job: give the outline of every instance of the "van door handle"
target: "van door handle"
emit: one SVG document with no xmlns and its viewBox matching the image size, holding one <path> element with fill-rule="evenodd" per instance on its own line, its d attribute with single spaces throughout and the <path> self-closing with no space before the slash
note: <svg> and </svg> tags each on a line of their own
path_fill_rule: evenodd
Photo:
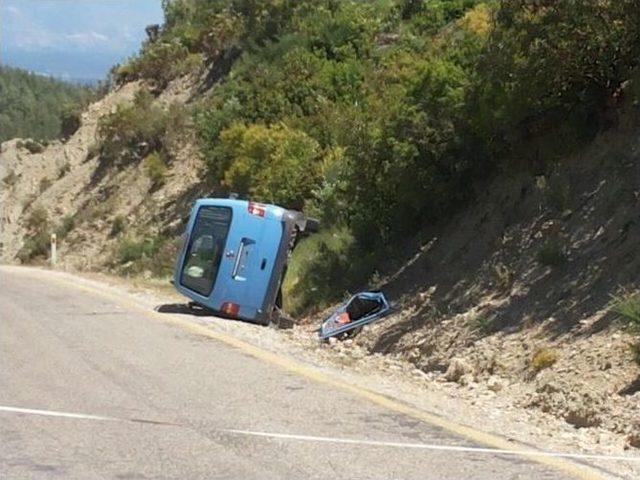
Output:
<svg viewBox="0 0 640 480">
<path fill-rule="evenodd" d="M 237 277 L 238 271 L 240 267 L 240 263 L 242 259 L 242 255 L 244 251 L 245 245 L 245 239 L 242 239 L 240 246 L 238 250 L 238 253 L 231 276 L 233 278 Z"/>
<path fill-rule="evenodd" d="M 235 255 L 234 251 L 232 250 L 225 252 L 225 257 L 229 258 L 233 258 Z"/>
</svg>

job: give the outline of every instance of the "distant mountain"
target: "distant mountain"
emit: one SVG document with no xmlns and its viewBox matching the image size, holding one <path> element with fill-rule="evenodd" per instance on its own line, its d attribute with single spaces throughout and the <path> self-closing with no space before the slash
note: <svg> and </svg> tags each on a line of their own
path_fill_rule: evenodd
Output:
<svg viewBox="0 0 640 480">
<path fill-rule="evenodd" d="M 72 56 L 68 52 L 52 51 L 26 51 L 10 50 L 4 53 L 4 62 L 9 65 L 43 75 L 49 76 L 72 83 L 93 84 L 104 79 L 106 74 L 113 65 L 122 61 L 121 55 L 114 53 L 110 55 L 97 55 L 92 52 L 74 52 Z"/>
<path fill-rule="evenodd" d="M 98 0 L 86 1 L 34 0 L 0 0 L 0 16 L 2 23 L 0 45 L 1 64 L 49 75 L 59 79 L 79 81 L 86 83 L 104 79 L 111 67 L 116 63 L 120 63 L 138 51 L 145 36 L 145 27 L 149 24 L 161 23 L 163 17 L 160 0 Z"/>
<path fill-rule="evenodd" d="M 63 117 L 79 110 L 92 97 L 92 92 L 88 88 L 57 80 L 19 69 L 7 67 L 0 67 L 0 142 L 17 137 L 28 137 L 40 140 L 47 140 L 58 137 L 63 133 Z"/>
</svg>

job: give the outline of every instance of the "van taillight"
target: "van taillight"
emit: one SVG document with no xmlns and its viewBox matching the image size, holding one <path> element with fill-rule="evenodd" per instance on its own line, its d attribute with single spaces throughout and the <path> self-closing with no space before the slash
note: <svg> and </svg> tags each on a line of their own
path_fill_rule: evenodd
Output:
<svg viewBox="0 0 640 480">
<path fill-rule="evenodd" d="M 237 304 L 230 302 L 223 302 L 222 304 L 221 311 L 222 313 L 233 316 L 237 316 L 238 315 L 240 306 Z"/>
<path fill-rule="evenodd" d="M 248 212 L 253 215 L 259 216 L 260 217 L 264 217 L 266 213 L 266 206 L 264 205 L 252 202 L 248 202 Z"/>
</svg>

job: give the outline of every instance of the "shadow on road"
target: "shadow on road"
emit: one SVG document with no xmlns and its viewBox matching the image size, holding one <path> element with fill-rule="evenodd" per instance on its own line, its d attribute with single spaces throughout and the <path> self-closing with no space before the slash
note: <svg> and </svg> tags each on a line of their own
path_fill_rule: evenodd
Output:
<svg viewBox="0 0 640 480">
<path fill-rule="evenodd" d="M 213 317 L 222 318 L 226 320 L 239 321 L 243 321 L 220 312 L 216 312 L 193 302 L 190 303 L 180 303 L 164 304 L 156 306 L 154 310 L 160 313 L 175 314 L 183 314 L 201 317 Z M 288 329 L 294 327 L 295 321 L 281 312 L 280 312 L 271 319 L 270 325 L 278 329 Z"/>
<path fill-rule="evenodd" d="M 187 314 L 189 315 L 207 317 L 220 316 L 214 312 L 199 305 L 188 303 L 173 303 L 171 304 L 166 304 L 158 305 L 154 310 L 160 313 L 179 314 Z"/>
</svg>

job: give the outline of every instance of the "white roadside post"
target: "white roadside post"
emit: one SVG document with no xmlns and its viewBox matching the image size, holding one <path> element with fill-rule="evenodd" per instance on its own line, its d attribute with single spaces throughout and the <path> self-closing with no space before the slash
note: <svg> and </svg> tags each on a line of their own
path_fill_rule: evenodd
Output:
<svg viewBox="0 0 640 480">
<path fill-rule="evenodd" d="M 50 260 L 52 269 L 53 268 L 55 268 L 57 261 L 57 237 L 55 233 L 51 233 L 51 255 Z"/>
</svg>

